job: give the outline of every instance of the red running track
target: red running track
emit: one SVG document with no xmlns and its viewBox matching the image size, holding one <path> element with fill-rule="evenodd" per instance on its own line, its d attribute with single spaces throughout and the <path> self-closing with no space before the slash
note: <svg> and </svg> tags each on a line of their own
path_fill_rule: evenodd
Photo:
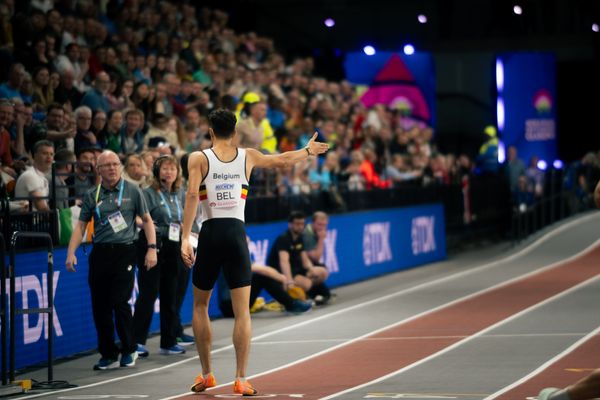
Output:
<svg viewBox="0 0 600 400">
<path fill-rule="evenodd" d="M 323 354 L 279 370 L 256 377 L 250 380 L 260 393 L 294 393 L 303 394 L 303 399 L 320 399 L 372 381 L 411 365 L 526 309 L 600 274 L 600 245 L 583 255 L 554 267 L 450 305 Z M 212 398 L 216 395 L 231 394 L 231 387 L 219 387 L 201 394 L 205 398 Z M 198 395 L 191 394 L 179 397 L 185 399 L 198 399 Z M 571 383 L 573 378 L 567 380 L 556 380 L 557 385 L 562 382 Z M 389 338 L 401 338 L 391 344 Z M 524 388 L 528 395 L 532 395 L 530 388 Z M 506 395 L 513 400 L 520 398 Z"/>
</svg>

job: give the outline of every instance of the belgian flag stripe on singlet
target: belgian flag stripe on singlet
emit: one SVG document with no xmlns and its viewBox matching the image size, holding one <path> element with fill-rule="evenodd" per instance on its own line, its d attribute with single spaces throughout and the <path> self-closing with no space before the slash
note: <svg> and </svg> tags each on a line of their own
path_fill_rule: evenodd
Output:
<svg viewBox="0 0 600 400">
<path fill-rule="evenodd" d="M 242 184 L 241 198 L 244 199 L 246 199 L 248 191 L 248 185 L 244 184 Z"/>
<path fill-rule="evenodd" d="M 200 201 L 206 200 L 207 198 L 207 194 L 206 185 L 201 185 L 199 189 L 199 197 Z"/>
</svg>

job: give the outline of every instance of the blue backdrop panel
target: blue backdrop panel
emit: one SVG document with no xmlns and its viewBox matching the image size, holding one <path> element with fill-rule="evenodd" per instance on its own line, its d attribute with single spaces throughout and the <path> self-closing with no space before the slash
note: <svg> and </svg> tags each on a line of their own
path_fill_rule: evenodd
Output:
<svg viewBox="0 0 600 400">
<path fill-rule="evenodd" d="M 531 157 L 535 155 L 551 164 L 557 156 L 556 107 L 556 63 L 554 54 L 548 53 L 509 53 L 498 56 L 504 66 L 504 90 L 499 95 L 504 98 L 505 110 L 505 126 L 500 136 L 507 148 L 512 145 L 516 146 L 520 157 L 527 163 Z"/>
<path fill-rule="evenodd" d="M 327 234 L 324 261 L 331 274 L 328 282 L 333 287 L 443 259 L 446 255 L 443 205 L 435 204 L 415 207 L 356 213 L 331 217 Z M 55 312 L 53 324 L 55 333 L 54 356 L 58 358 L 95 349 L 97 344 L 96 334 L 91 313 L 90 297 L 87 282 L 88 269 L 87 256 L 81 247 L 77 252 L 78 264 L 76 273 L 70 273 L 65 270 L 66 248 L 59 248 L 55 250 L 54 290 Z M 45 252 L 17 254 L 16 265 L 16 308 L 32 308 L 43 307 L 47 304 L 46 275 L 47 259 Z M 48 318 L 43 315 L 17 315 L 15 324 L 16 344 L 16 364 L 18 368 L 44 363 L 47 359 Z M 257 262 L 264 262 L 276 237 L 287 229 L 286 221 L 266 224 L 248 226 L 247 231 L 251 239 L 250 251 Z M 190 324 L 192 313 L 192 291 L 190 287 L 181 314 L 184 324 Z M 209 310 L 212 317 L 220 316 L 216 301 L 218 293 L 214 292 Z M 159 328 L 159 317 L 156 306 L 151 331 L 156 332 Z M 134 304 L 137 293 L 137 285 L 130 303 Z"/>
</svg>

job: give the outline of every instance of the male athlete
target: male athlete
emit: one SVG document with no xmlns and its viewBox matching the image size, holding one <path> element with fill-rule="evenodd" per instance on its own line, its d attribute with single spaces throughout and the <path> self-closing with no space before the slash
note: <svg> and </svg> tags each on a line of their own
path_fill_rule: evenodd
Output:
<svg viewBox="0 0 600 400">
<path fill-rule="evenodd" d="M 233 342 L 236 355 L 236 366 L 234 392 L 246 396 L 253 396 L 259 394 L 245 378 L 251 338 L 251 322 L 249 308 L 249 301 L 251 285 L 251 263 L 246 238 L 244 222 L 244 212 L 249 178 L 254 167 L 263 168 L 284 168 L 306 159 L 310 156 L 324 153 L 329 149 L 326 143 L 315 142 L 316 132 L 304 148 L 279 154 L 266 155 L 254 149 L 242 149 L 235 146 L 236 130 L 236 116 L 228 110 L 218 109 L 209 114 L 210 132 L 213 144 L 212 149 L 190 153 L 188 164 L 189 177 L 184 214 L 182 238 L 182 258 L 187 265 L 194 264 L 193 279 L 194 308 L 193 313 L 193 329 L 202 369 L 191 388 L 192 392 L 201 392 L 208 388 L 216 386 L 216 381 L 212 373 L 210 354 L 212 333 L 208 310 L 210 297 L 221 267 L 230 290 L 234 316 Z M 192 224 L 195 219 L 198 201 L 202 204 L 202 227 L 198 237 L 197 258 L 194 254 L 189 240 Z"/>
</svg>

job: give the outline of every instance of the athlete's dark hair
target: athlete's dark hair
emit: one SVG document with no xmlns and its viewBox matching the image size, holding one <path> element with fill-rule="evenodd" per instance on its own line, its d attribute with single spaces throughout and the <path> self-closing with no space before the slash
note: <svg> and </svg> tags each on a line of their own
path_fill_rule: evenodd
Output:
<svg viewBox="0 0 600 400">
<path fill-rule="evenodd" d="M 228 110 L 222 108 L 213 111 L 209 114 L 208 118 L 210 125 L 213 130 L 214 134 L 217 138 L 226 139 L 231 137 L 234 133 L 237 120 L 234 113 Z"/>
<path fill-rule="evenodd" d="M 295 220 L 301 219 L 305 219 L 305 214 L 301 211 L 293 211 L 289 214 L 288 221 L 288 222 L 292 222 Z"/>
</svg>

